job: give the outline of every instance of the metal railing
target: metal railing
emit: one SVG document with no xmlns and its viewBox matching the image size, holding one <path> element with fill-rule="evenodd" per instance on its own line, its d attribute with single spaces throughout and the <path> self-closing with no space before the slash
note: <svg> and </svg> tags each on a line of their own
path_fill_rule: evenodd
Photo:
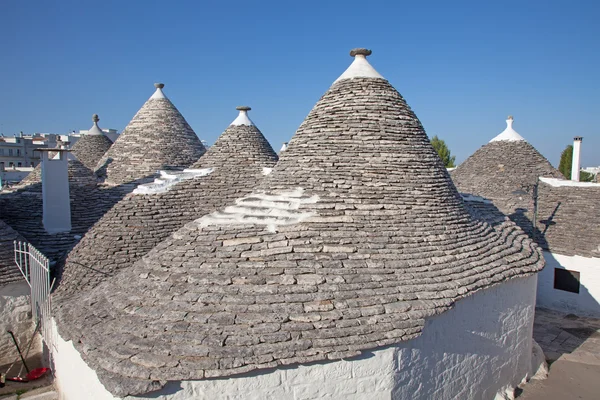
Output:
<svg viewBox="0 0 600 400">
<path fill-rule="evenodd" d="M 31 244 L 26 242 L 14 241 L 14 245 L 15 261 L 28 284 L 30 286 L 32 315 L 37 326 L 39 327 L 43 340 L 49 351 L 50 358 L 56 349 L 56 343 L 55 332 L 52 325 L 51 291 L 55 282 L 50 280 L 50 266 L 49 259 L 45 256 Z"/>
</svg>

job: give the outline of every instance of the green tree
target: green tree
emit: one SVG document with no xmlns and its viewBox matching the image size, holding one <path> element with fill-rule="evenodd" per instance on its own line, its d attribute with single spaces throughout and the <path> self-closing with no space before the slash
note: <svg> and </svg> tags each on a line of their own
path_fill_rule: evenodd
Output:
<svg viewBox="0 0 600 400">
<path fill-rule="evenodd" d="M 571 177 L 572 160 L 573 152 L 573 146 L 569 144 L 561 154 L 558 170 L 561 172 L 566 179 L 570 179 Z"/>
<path fill-rule="evenodd" d="M 431 140 L 431 144 L 438 154 L 446 168 L 451 168 L 455 167 L 455 156 L 452 156 L 450 151 L 447 145 L 444 140 L 439 139 L 436 134 Z"/>
<path fill-rule="evenodd" d="M 572 162 L 573 154 L 573 145 L 568 145 L 565 149 L 561 154 L 561 156 L 558 169 L 563 175 L 566 179 L 571 179 Z M 592 182 L 594 178 L 594 175 L 590 173 L 584 171 L 580 171 L 580 182 Z"/>
</svg>

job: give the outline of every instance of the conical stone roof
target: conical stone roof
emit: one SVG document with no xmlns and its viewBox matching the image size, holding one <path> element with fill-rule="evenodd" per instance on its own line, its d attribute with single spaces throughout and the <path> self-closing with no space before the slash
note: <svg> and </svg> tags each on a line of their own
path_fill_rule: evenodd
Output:
<svg viewBox="0 0 600 400">
<path fill-rule="evenodd" d="M 528 222 L 531 218 L 533 203 L 533 189 L 539 177 L 564 178 L 561 173 L 552 166 L 548 160 L 520 135 L 513 128 L 513 119 L 510 115 L 507 120 L 507 128 L 501 133 L 479 149 L 451 172 L 452 179 L 459 191 L 485 197 L 493 201 L 496 206 L 514 220 L 524 229 L 530 233 L 532 223 Z"/>
<path fill-rule="evenodd" d="M 119 184 L 131 182 L 143 179 L 156 173 L 160 169 L 180 168 L 187 167 L 196 162 L 206 150 L 190 126 L 174 105 L 164 94 L 162 90 L 165 84 L 155 84 L 156 91 L 136 114 L 115 142 L 98 163 L 95 172 L 109 184 Z"/>
<path fill-rule="evenodd" d="M 356 59 L 313 108 L 284 151 L 278 164 L 256 192 L 237 200 L 235 204 L 186 225 L 136 263 L 60 312 L 65 316 L 64 333 L 71 337 L 108 390 L 119 396 L 156 390 L 168 380 L 186 380 L 235 375 L 253 370 L 321 360 L 337 360 L 358 355 L 363 351 L 419 337 L 427 317 L 449 310 L 457 299 L 512 277 L 529 275 L 543 268 L 543 257 L 533 243 L 512 223 L 505 222 L 494 227 L 471 216 L 416 117 L 399 93 L 367 63 L 365 56 L 371 53 L 361 48 L 352 52 Z"/>
<path fill-rule="evenodd" d="M 65 265 L 57 296 L 68 295 L 91 289 L 119 270 L 128 267 L 173 232 L 185 224 L 232 202 L 237 198 L 250 193 L 264 178 L 264 172 L 275 165 L 278 157 L 260 131 L 247 116 L 248 107 L 238 107 L 240 114 L 192 168 L 206 171 L 207 175 L 179 182 L 166 191 L 150 194 L 130 194 L 114 206 L 90 231 L 70 253 Z"/>
<path fill-rule="evenodd" d="M 87 133 L 82 135 L 72 148 L 72 152 L 82 164 L 90 170 L 94 171 L 98 163 L 111 146 L 112 142 L 99 127 L 98 124 L 99 118 L 97 114 L 94 114 L 92 118 L 93 122 L 93 126 Z"/>
</svg>

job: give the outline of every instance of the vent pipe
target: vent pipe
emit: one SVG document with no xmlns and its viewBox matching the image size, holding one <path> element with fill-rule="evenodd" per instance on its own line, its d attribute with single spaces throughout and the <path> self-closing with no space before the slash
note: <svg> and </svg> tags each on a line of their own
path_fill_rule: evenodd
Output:
<svg viewBox="0 0 600 400">
<path fill-rule="evenodd" d="M 581 146 L 583 137 L 577 136 L 575 138 L 574 136 L 573 151 L 572 159 L 571 180 L 574 181 L 580 181 L 581 157 Z"/>
<path fill-rule="evenodd" d="M 68 169 L 68 154 L 69 150 L 63 149 L 55 149 L 42 148 L 36 150 L 40 152 L 41 156 L 42 199 L 43 201 L 43 224 L 46 231 L 51 234 L 62 232 L 67 232 L 71 230 L 71 211 L 69 190 Z"/>
</svg>

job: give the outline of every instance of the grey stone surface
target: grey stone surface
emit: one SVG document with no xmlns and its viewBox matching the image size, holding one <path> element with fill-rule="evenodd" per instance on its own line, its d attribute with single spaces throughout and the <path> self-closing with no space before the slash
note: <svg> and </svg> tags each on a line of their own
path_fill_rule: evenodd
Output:
<svg viewBox="0 0 600 400">
<path fill-rule="evenodd" d="M 552 166 L 532 145 L 525 141 L 493 141 L 481 147 L 454 170 L 450 173 L 453 181 L 459 191 L 485 197 L 491 200 L 497 207 L 514 221 L 531 236 L 533 236 L 532 226 L 534 202 L 534 187 L 539 177 L 544 177 L 564 179 L 561 173 Z"/>
<path fill-rule="evenodd" d="M 412 339 L 420 335 L 426 318 L 449 310 L 457 299 L 511 278 L 536 273 L 544 266 L 541 251 L 514 223 L 505 220 L 492 226 L 474 216 L 462 199 L 428 139 L 421 124 L 399 93 L 383 78 L 356 78 L 337 81 L 322 97 L 299 128 L 274 170 L 254 193 L 237 200 L 236 204 L 185 225 L 130 267 L 91 290 L 74 297 L 60 309 L 61 334 L 72 341 L 109 391 L 118 396 L 144 393 L 164 385 L 166 381 L 220 377 L 286 365 L 353 357 L 364 351 Z"/>
<path fill-rule="evenodd" d="M 278 157 L 260 131 L 254 126 L 240 126 L 230 125 L 203 157 L 194 164 L 192 168 L 214 168 L 210 175 L 181 182 L 166 192 L 148 195 L 132 194 L 128 195 L 103 216 L 68 256 L 55 298 L 60 302 L 62 297 L 82 291 L 89 290 L 119 270 L 130 266 L 174 231 L 189 222 L 232 202 L 237 198 L 250 193 L 264 177 L 262 169 L 274 167 Z"/>
<path fill-rule="evenodd" d="M 112 145 L 112 141 L 105 135 L 84 135 L 72 146 L 72 152 L 85 167 L 92 171 L 94 171 L 99 161 L 109 149 Z"/>
<path fill-rule="evenodd" d="M 185 119 L 169 99 L 165 98 L 149 98 L 133 118 L 115 142 L 98 163 L 96 167 L 96 172 L 100 178 L 111 184 L 122 184 L 147 177 L 161 169 L 188 167 L 199 159 L 206 150 Z"/>
<path fill-rule="evenodd" d="M 15 263 L 14 249 L 13 242 L 16 240 L 24 240 L 21 235 L 0 219 L 0 286 L 13 282 L 22 281 L 23 277 Z"/>
<path fill-rule="evenodd" d="M 96 185 L 97 181 L 93 168 L 90 168 L 80 161 L 75 152 L 68 154 L 68 174 L 70 182 L 81 185 Z M 41 172 L 42 164 L 40 163 L 14 188 L 27 188 L 27 190 L 37 190 L 41 191 L 41 186 L 37 186 L 35 185 L 41 183 Z"/>
<path fill-rule="evenodd" d="M 133 189 L 131 186 L 110 186 L 98 185 L 84 178 L 85 185 L 81 181 L 71 177 L 69 182 L 70 190 L 72 231 L 55 234 L 48 234 L 45 230 L 43 224 L 42 190 L 41 183 L 31 184 L 8 191 L 3 191 L 0 195 L 0 218 L 19 233 L 52 261 L 61 262 L 63 258 L 86 232 L 93 225 L 117 202 Z"/>
<path fill-rule="evenodd" d="M 561 187 L 555 187 L 541 181 L 538 191 L 538 204 L 536 240 L 541 246 L 555 253 L 572 256 L 576 255 L 586 257 L 600 257 L 600 186 L 580 187 L 565 186 Z"/>
</svg>

